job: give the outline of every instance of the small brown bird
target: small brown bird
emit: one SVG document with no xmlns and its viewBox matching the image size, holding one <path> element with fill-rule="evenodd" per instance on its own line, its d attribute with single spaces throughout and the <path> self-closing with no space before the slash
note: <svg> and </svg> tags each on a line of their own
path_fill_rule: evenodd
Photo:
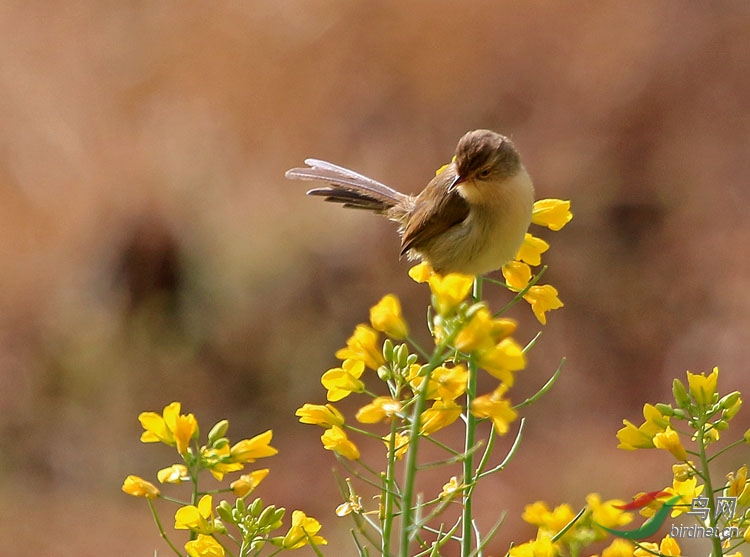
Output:
<svg viewBox="0 0 750 557">
<path fill-rule="evenodd" d="M 457 144 L 454 160 L 416 196 L 406 195 L 363 175 L 324 161 L 313 159 L 304 160 L 309 167 L 292 169 L 286 172 L 286 178 L 327 182 L 327 186 L 308 190 L 307 195 L 323 196 L 328 201 L 342 203 L 344 207 L 366 209 L 381 214 L 398 223 L 401 237 L 401 255 L 426 261 L 440 274 L 455 272 L 478 275 L 498 269 L 513 258 L 521 245 L 530 222 L 534 196 L 533 184 L 513 144 L 507 137 L 488 130 L 475 130 L 465 134 Z"/>
</svg>

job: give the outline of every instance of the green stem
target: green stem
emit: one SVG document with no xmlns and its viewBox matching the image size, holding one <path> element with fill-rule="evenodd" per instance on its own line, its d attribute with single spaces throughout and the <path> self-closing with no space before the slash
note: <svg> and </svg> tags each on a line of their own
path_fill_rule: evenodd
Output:
<svg viewBox="0 0 750 557">
<path fill-rule="evenodd" d="M 468 363 L 468 370 L 469 374 L 466 392 L 466 427 L 463 464 L 463 483 L 469 485 L 474 483 L 474 448 L 476 432 L 477 419 L 471 412 L 471 404 L 476 396 L 478 367 L 472 358 Z M 461 553 L 461 557 L 469 557 L 472 551 L 473 527 L 472 490 L 466 490 L 462 496 Z M 473 303 L 478 303 L 482 298 L 482 277 L 477 277 L 474 282 L 472 296 Z"/>
<path fill-rule="evenodd" d="M 404 483 L 402 498 L 402 523 L 399 552 L 402 557 L 410 554 L 409 548 L 412 537 L 416 534 L 416 526 L 414 522 L 414 510 L 413 506 L 416 474 L 418 467 L 418 445 L 420 437 L 421 417 L 426 408 L 428 387 L 432 372 L 443 360 L 446 346 L 453 341 L 452 337 L 445 340 L 436 347 L 428 363 L 424 378 L 417 392 L 416 402 L 413 407 L 411 424 L 409 436 L 409 446 L 406 456 Z"/>
<path fill-rule="evenodd" d="M 150 509 L 160 535 L 174 552 L 178 557 L 182 557 L 182 553 L 177 549 L 168 537 L 165 532 L 157 513 L 151 498 L 146 499 Z"/>
<path fill-rule="evenodd" d="M 388 463 L 385 478 L 385 488 L 381 495 L 383 499 L 383 516 L 381 542 L 381 553 L 384 557 L 390 555 L 390 540 L 394 515 L 393 509 L 395 492 L 394 487 L 394 477 L 396 465 L 396 444 L 397 424 L 396 420 L 392 420 L 391 425 L 391 430 L 389 438 Z"/>
<path fill-rule="evenodd" d="M 463 461 L 463 482 L 469 486 L 475 482 L 474 474 L 474 449 L 477 419 L 470 411 L 472 401 L 476 398 L 478 368 L 475 362 L 471 359 L 468 366 L 469 375 L 466 393 L 466 405 L 467 413 L 466 417 L 465 454 Z M 463 496 L 461 548 L 461 557 L 468 557 L 472 551 L 473 526 L 472 491 L 467 489 Z"/>
<path fill-rule="evenodd" d="M 706 424 L 705 416 L 701 416 L 698 431 L 698 444 L 702 475 L 704 482 L 706 495 L 708 496 L 708 508 L 709 512 L 708 521 L 708 526 L 715 528 L 717 520 L 714 495 L 709 468 L 709 460 L 706 453 L 705 435 L 707 422 Z M 716 536 L 711 537 L 713 550 L 712 553 L 713 557 L 720 557 L 723 555 L 720 538 Z"/>
</svg>

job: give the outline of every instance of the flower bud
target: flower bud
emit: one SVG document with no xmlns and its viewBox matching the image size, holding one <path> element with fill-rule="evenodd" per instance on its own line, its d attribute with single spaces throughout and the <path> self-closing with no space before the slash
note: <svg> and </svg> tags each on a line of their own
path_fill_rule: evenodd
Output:
<svg viewBox="0 0 750 557">
<path fill-rule="evenodd" d="M 669 417 L 673 416 L 675 413 L 674 409 L 670 405 L 663 403 L 657 403 L 653 406 L 659 411 L 662 416 Z"/>
<path fill-rule="evenodd" d="M 392 360 L 394 348 L 393 343 L 390 339 L 386 338 L 383 344 L 383 355 L 386 362 L 390 362 Z"/>
<path fill-rule="evenodd" d="M 228 429 L 229 425 L 229 421 L 225 419 L 216 423 L 211 429 L 208 434 L 208 441 L 211 446 L 214 447 L 216 442 L 225 435 Z"/>
<path fill-rule="evenodd" d="M 263 503 L 261 498 L 256 498 L 250 505 L 247 513 L 255 517 L 259 516 L 263 509 Z M 238 506 L 241 501 L 241 499 L 237 501 Z"/>
<path fill-rule="evenodd" d="M 690 398 L 684 385 L 679 379 L 674 379 L 672 389 L 673 395 L 678 407 L 684 409 L 688 407 L 690 403 Z"/>
<path fill-rule="evenodd" d="M 258 523 L 261 528 L 266 527 L 271 525 L 274 521 L 276 514 L 277 509 L 274 505 L 270 505 L 262 511 L 258 519 Z"/>
<path fill-rule="evenodd" d="M 724 410 L 722 418 L 730 421 L 738 413 L 742 405 L 741 392 L 735 391 L 724 396 L 719 402 L 719 403 Z"/>
<path fill-rule="evenodd" d="M 226 500 L 222 500 L 220 504 L 216 507 L 217 513 L 221 519 L 225 522 L 231 523 L 235 523 L 235 520 L 233 516 L 233 508 Z"/>
<path fill-rule="evenodd" d="M 377 370 L 377 374 L 380 380 L 385 381 L 389 380 L 391 377 L 391 371 L 389 367 L 384 365 L 379 367 Z"/>
<path fill-rule="evenodd" d="M 395 348 L 395 355 L 396 363 L 399 367 L 403 369 L 403 368 L 407 367 L 407 361 L 409 353 L 408 347 L 404 344 L 401 344 Z"/>
</svg>

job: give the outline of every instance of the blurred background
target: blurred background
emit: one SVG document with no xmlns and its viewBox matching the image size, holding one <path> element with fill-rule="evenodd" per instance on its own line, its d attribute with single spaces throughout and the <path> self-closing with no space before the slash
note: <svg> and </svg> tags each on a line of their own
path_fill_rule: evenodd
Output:
<svg viewBox="0 0 750 557">
<path fill-rule="evenodd" d="M 235 440 L 272 428 L 279 457 L 257 463 L 273 470 L 258 492 L 268 502 L 304 510 L 322 521 L 330 555 L 353 554 L 348 520 L 333 516 L 340 500 L 331 471 L 336 461 L 320 447 L 319 428 L 298 424 L 293 411 L 306 402 L 325 402 L 319 378 L 369 307 L 388 291 L 401 295 L 413 330 L 423 323 L 428 291 L 408 279 L 393 224 L 372 215 L 341 209 L 304 196 L 306 184 L 284 180 L 284 171 L 311 156 L 342 164 L 408 192 L 417 192 L 451 156 L 457 139 L 470 128 L 490 128 L 512 136 L 535 182 L 538 196 L 571 199 L 575 218 L 562 232 L 533 231 L 551 242 L 544 281 L 557 287 L 567 307 L 553 313 L 511 396 L 518 401 L 539 389 L 564 356 L 569 360 L 554 390 L 528 410 L 524 444 L 507 470 L 486 483 L 480 496 L 480 526 L 487 529 L 504 509 L 509 514 L 490 552 L 503 555 L 510 541 L 525 542 L 535 531 L 520 520 L 524 505 L 539 499 L 581 507 L 588 492 L 623 498 L 670 484 L 672 457 L 664 452 L 626 453 L 615 448 L 623 417 L 640 424 L 643 403 L 670 400 L 672 378 L 721 366 L 720 390 L 749 390 L 750 311 L 747 207 L 750 201 L 750 5 L 743 1 L 708 3 L 495 2 L 384 2 L 315 0 L 282 2 L 5 2 L 0 8 L 0 492 L 0 527 L 5 551 L 18 555 L 167 555 L 144 502 L 119 492 L 128 473 L 153 479 L 155 470 L 173 463 L 173 452 L 164 446 L 141 445 L 137 414 L 179 400 L 206 430 L 225 417 Z M 518 306 L 519 340 L 528 341 L 540 328 L 527 307 Z M 748 459 L 741 452 L 723 462 L 729 471 Z M 750 423 L 745 410 L 734 421 L 738 436 Z M 489 295 L 497 309 L 509 298 L 497 289 Z M 174 509 L 164 507 L 167 528 Z"/>
</svg>

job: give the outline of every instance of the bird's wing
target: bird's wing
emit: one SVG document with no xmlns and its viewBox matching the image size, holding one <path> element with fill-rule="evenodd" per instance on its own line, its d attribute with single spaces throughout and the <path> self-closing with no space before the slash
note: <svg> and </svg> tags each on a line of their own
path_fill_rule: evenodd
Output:
<svg viewBox="0 0 750 557">
<path fill-rule="evenodd" d="M 457 188 L 448 193 L 448 186 L 455 177 L 455 171 L 449 168 L 437 176 L 427 185 L 422 193 L 417 197 L 415 207 L 404 230 L 401 246 L 401 256 L 411 249 L 416 249 L 433 238 L 464 221 L 469 213 L 469 206 L 466 200 L 459 194 Z"/>
</svg>

